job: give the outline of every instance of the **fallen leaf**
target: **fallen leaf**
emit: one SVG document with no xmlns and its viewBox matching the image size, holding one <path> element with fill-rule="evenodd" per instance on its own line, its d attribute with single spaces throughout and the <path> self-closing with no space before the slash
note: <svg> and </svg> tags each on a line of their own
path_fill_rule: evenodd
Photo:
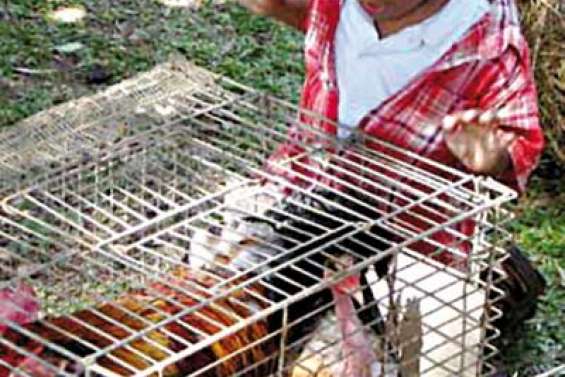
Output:
<svg viewBox="0 0 565 377">
<path fill-rule="evenodd" d="M 197 8 L 201 6 L 203 1 L 199 0 L 158 0 L 159 2 L 160 3 L 166 6 L 176 8 L 183 8 L 181 7 L 190 8 Z"/>
<path fill-rule="evenodd" d="M 68 54 L 76 52 L 84 48 L 86 46 L 80 42 L 72 42 L 61 45 L 55 47 L 55 50 L 61 53 Z"/>
<path fill-rule="evenodd" d="M 558 265 L 557 266 L 557 270 L 556 285 L 560 286 L 564 288 L 565 288 L 565 270 Z"/>
<path fill-rule="evenodd" d="M 86 11 L 81 7 L 64 7 L 56 10 L 52 12 L 48 15 L 48 18 L 61 23 L 75 23 L 79 21 L 85 17 Z"/>
</svg>

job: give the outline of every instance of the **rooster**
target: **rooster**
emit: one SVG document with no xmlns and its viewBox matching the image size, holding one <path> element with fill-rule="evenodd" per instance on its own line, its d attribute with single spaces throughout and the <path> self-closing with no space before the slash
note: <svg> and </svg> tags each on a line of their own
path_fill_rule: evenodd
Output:
<svg viewBox="0 0 565 377">
<path fill-rule="evenodd" d="M 333 199 L 330 193 L 317 193 L 315 197 L 294 195 L 256 218 L 248 218 L 226 237 L 234 247 L 226 247 L 226 242 L 218 242 L 222 251 L 209 253 L 202 258 L 216 263 L 197 263 L 198 269 L 188 263 L 169 270 L 165 279 L 149 282 L 142 288 L 128 290 L 114 299 L 100 304 L 92 309 L 84 309 L 66 316 L 54 317 L 48 316 L 40 320 L 26 319 L 22 332 L 11 326 L 5 330 L 0 343 L 0 377 L 31 375 L 35 377 L 54 377 L 60 374 L 83 376 L 86 366 L 77 361 L 87 359 L 100 349 L 114 348 L 111 352 L 96 359 L 98 365 L 117 375 L 134 376 L 136 370 L 144 370 L 178 352 L 222 330 L 214 322 L 229 327 L 267 307 L 269 302 L 279 302 L 317 284 L 327 277 L 325 267 L 329 258 L 353 249 L 361 255 L 374 252 L 375 240 L 361 231 L 351 237 L 342 237 L 356 230 L 350 225 L 361 220 L 347 211 L 326 205 Z M 321 308 L 331 309 L 336 295 L 329 289 L 319 289 L 309 296 L 290 305 L 287 314 L 280 310 L 166 367 L 162 375 L 169 377 L 193 375 L 221 377 L 237 375 L 246 376 L 267 376 L 277 370 L 278 352 L 286 352 L 285 360 L 292 360 L 292 354 L 299 354 L 305 342 L 315 329 L 324 312 Z M 211 298 L 211 292 L 217 293 L 217 282 L 208 271 L 228 282 L 222 289 L 228 289 L 247 284 L 247 290 L 238 289 L 222 295 L 211 304 L 202 305 L 203 299 Z M 123 346 L 116 343 L 144 331 L 146 336 L 133 339 Z M 277 268 L 277 273 L 268 273 L 253 284 L 245 283 L 250 279 Z M 57 347 L 46 346 L 27 334 L 32 334 L 49 342 Z M 179 316 L 165 325 L 149 328 L 173 316 Z M 284 323 L 291 324 L 281 339 Z M 371 243 L 370 251 L 359 246 Z M 181 314 L 188 308 L 196 308 L 187 314 Z M 244 234 L 238 242 L 234 234 Z M 194 236 L 192 240 L 210 242 Z M 284 350 L 280 350 L 281 340 L 285 342 Z M 293 264 L 281 268 L 289 260 Z M 24 353 L 8 345 L 14 345 Z"/>
</svg>

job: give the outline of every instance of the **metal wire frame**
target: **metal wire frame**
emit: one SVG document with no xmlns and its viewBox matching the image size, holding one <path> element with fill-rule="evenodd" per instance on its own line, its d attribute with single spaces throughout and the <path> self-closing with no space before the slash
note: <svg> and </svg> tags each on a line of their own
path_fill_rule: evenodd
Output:
<svg viewBox="0 0 565 377">
<path fill-rule="evenodd" d="M 34 172 L 41 172 L 47 168 L 57 166 L 58 162 L 74 154 L 87 158 L 89 152 L 95 152 L 101 147 L 115 143 L 132 134 L 142 132 L 184 114 L 178 114 L 175 109 L 178 103 L 183 103 L 184 109 L 191 104 L 198 111 L 197 102 L 184 98 L 187 94 L 193 97 L 204 96 L 215 88 L 214 77 L 202 70 L 180 60 L 159 66 L 149 72 L 114 86 L 96 95 L 77 99 L 37 114 L 12 127 L 6 127 L 0 133 L 0 180 L 0 188 L 19 182 L 25 177 Z M 235 95 L 227 91 L 220 91 L 221 95 L 225 97 Z"/>
<path fill-rule="evenodd" d="M 111 269 L 107 266 L 111 265 L 115 257 L 114 255 L 112 259 L 105 261 L 100 261 L 100 255 L 97 255 L 93 262 L 99 264 L 101 268 L 105 268 L 109 269 L 112 274 L 119 274 L 119 272 L 116 272 L 116 266 Z M 446 338 L 446 343 L 455 336 L 458 334 L 445 334 Z M 90 263 L 88 260 L 84 262 L 81 261 L 80 264 L 84 270 Z M 439 325 L 438 330 L 434 329 L 430 329 L 429 331 L 437 331 L 442 335 L 441 329 L 441 325 Z M 480 307 L 476 308 L 469 308 L 471 313 L 472 312 L 480 309 Z M 437 294 L 437 292 L 426 292 L 426 295 L 432 295 Z M 418 285 L 418 281 L 410 282 L 416 286 Z M 453 300 L 462 299 L 459 297 L 454 297 Z M 426 312 L 422 314 L 425 316 L 431 314 Z M 475 323 L 474 328 L 475 330 L 479 324 Z M 162 279 L 166 279 L 166 274 L 162 276 Z M 441 292 L 442 287 L 438 288 L 438 292 Z M 128 276 L 127 272 L 124 272 L 123 275 Z M 144 270 L 143 275 L 148 275 Z M 438 368 L 441 367 L 442 364 L 438 364 Z M 444 303 L 445 305 L 449 305 L 451 303 Z M 119 281 L 124 283 L 125 277 L 124 280 Z M 241 323 L 243 326 L 244 324 L 242 321 Z M 117 260 L 121 260 L 118 257 Z M 61 296 L 65 296 L 62 293 Z M 468 330 L 472 332 L 472 329 Z M 120 271 L 119 267 L 117 270 Z M 88 258 L 90 259 L 90 255 Z M 453 356 L 456 357 L 456 355 Z M 155 273 L 157 272 L 152 272 Z M 149 374 L 144 374 L 147 375 Z"/>
<path fill-rule="evenodd" d="M 277 193 L 260 184 L 266 179 L 289 187 L 310 200 L 287 198 L 285 202 L 341 224 L 335 229 L 301 218 L 294 219 L 320 231 L 309 235 L 312 244 L 329 239 L 333 248 L 358 260 L 352 269 L 340 272 L 334 280 L 360 271 L 389 256 L 410 255 L 412 263 L 396 268 L 393 291 L 401 293 L 407 286 L 417 290 L 422 281 L 440 272 L 452 277 L 452 282 L 421 293 L 423 297 L 436 298 L 440 308 L 451 308 L 457 315 L 446 323 L 461 319 L 465 324 L 461 334 L 445 333 L 441 325 L 427 326 L 423 332 L 439 335 L 444 341 L 419 355 L 431 363 L 424 374 L 435 369 L 458 375 L 477 374 L 476 360 L 488 364 L 489 326 L 497 314 L 492 306 L 500 297 L 492 281 L 479 278 L 486 271 L 492 274 L 505 235 L 503 225 L 509 215 L 499 207 L 516 195 L 512 191 L 489 179 L 467 175 L 373 139 L 404 158 L 366 148 L 363 143 L 345 146 L 325 135 L 318 135 L 321 146 L 331 142 L 354 160 L 312 145 L 303 145 L 305 155 L 320 159 L 320 167 L 305 166 L 301 156 L 276 163 L 278 169 L 300 175 L 290 164 L 314 170 L 317 175 L 337 181 L 348 190 L 340 190 L 318 181 L 309 189 L 291 183 L 264 170 L 264 163 L 276 147 L 287 140 L 289 126 L 308 128 L 291 115 L 295 107 L 201 71 L 198 80 L 192 80 L 191 72 L 181 74 L 171 73 L 164 90 L 159 89 L 160 73 L 143 77 L 149 94 L 140 95 L 134 80 L 101 96 L 109 101 L 118 92 L 133 104 L 154 109 L 142 111 L 144 127 L 136 128 L 129 119 L 127 131 L 117 135 L 113 126 L 129 116 L 111 111 L 100 121 L 96 112 L 89 124 L 81 117 L 76 123 L 33 140 L 33 145 L 23 138 L 6 147 L 1 162 L 5 176 L 21 173 L 34 149 L 43 153 L 30 165 L 45 168 L 16 181 L 5 181 L 0 232 L 2 254 L 9 256 L 11 267 L 3 268 L 7 286 L 23 280 L 54 288 L 48 289 L 52 302 L 69 301 L 69 283 L 60 277 L 74 276 L 80 288 L 98 287 L 101 292 L 76 305 L 121 328 L 128 335 L 119 339 L 89 325 L 69 311 L 52 306 L 53 313 L 64 313 L 110 342 L 107 347 L 96 346 L 43 319 L 40 323 L 71 338 L 92 351 L 83 358 L 7 320 L 9 328 L 78 363 L 90 374 L 113 375 L 98 362 L 105 357 L 138 376 L 150 376 L 255 323 L 260 323 L 281 310 L 286 319 L 292 305 L 332 285 L 332 280 L 322 279 L 301 267 L 299 263 L 327 270 L 312 256 L 322 254 L 328 259 L 336 259 L 323 244 L 295 257 L 295 252 L 308 246 L 297 240 L 287 239 L 291 247 L 284 249 L 266 238 L 250 237 L 261 247 L 253 251 L 260 259 L 243 271 L 222 260 L 205 260 L 210 267 L 197 273 L 214 282 L 208 289 L 195 283 L 171 281 L 171 273 L 177 268 L 187 268 L 183 260 L 197 232 L 213 227 L 234 233 L 223 220 L 229 210 L 272 223 L 274 218 L 225 200 L 230 194 L 251 187 L 262 187 L 263 193 L 277 198 Z M 141 286 L 153 298 L 181 308 L 172 316 L 150 302 L 142 303 L 164 317 L 154 323 L 123 307 L 118 309 L 144 323 L 141 329 L 132 329 L 101 312 L 102 305 L 119 306 L 119 297 Z M 417 241 L 426 240 L 442 252 L 459 254 L 457 247 L 446 247 L 430 237 L 440 229 L 448 233 L 460 243 L 474 244 L 465 274 L 410 251 Z M 309 340 L 309 333 L 292 344 L 285 344 L 283 335 L 316 315 L 310 312 L 239 349 L 239 354 L 279 337 L 281 348 L 270 357 L 278 363 L 280 373 L 293 367 L 288 351 Z M 432 359 L 429 353 L 477 330 L 481 338 L 450 357 L 460 364 L 455 372 L 447 360 Z M 372 256 L 361 255 L 339 243 L 361 233 L 387 245 L 384 251 L 375 248 Z M 166 285 L 179 294 L 195 298 L 196 305 L 183 305 L 152 286 L 154 282 Z M 431 266 L 430 274 L 410 281 L 398 277 L 402 270 L 424 265 Z M 316 281 L 313 286 L 289 280 L 281 271 L 287 266 Z M 175 323 L 200 336 L 195 343 L 179 337 L 166 326 Z M 203 308 L 213 308 L 236 320 L 227 326 L 203 314 Z M 172 350 L 151 339 L 155 331 L 182 344 L 182 350 Z M 191 314 L 219 330 L 211 334 L 181 320 Z M 248 317 L 227 311 L 218 303 L 227 297 L 246 309 Z M 145 368 L 137 368 L 114 355 L 124 349 L 144 361 Z M 440 294 L 458 282 L 466 282 L 460 296 L 443 301 Z M 454 225 L 468 219 L 475 220 L 476 228 L 472 235 L 461 234 Z M 158 349 L 164 356 L 154 359 L 135 348 L 137 341 Z M 276 278 L 294 286 L 299 293 L 289 294 L 269 282 Z M 346 217 L 326 213 L 311 205 L 311 201 L 339 209 Z M 395 234 L 394 241 L 368 231 L 374 224 Z M 0 344 L 32 358 L 37 356 L 2 338 Z M 459 304 L 475 294 L 488 297 L 473 307 Z M 202 373 L 236 357 L 234 352 L 201 369 Z M 291 219 L 297 217 L 279 203 L 270 210 Z M 371 210 L 374 218 L 345 207 L 340 201 Z M 402 218 L 407 214 L 426 224 L 421 228 Z M 165 120 L 153 120 L 157 108 L 165 109 Z M 236 291 L 246 293 L 249 303 L 234 297 Z M 319 194 L 320 189 L 341 200 L 331 200 Z M 381 169 L 377 173 L 367 167 L 378 162 Z M 473 363 L 465 364 L 466 353 L 474 355 Z M 104 146 L 96 141 L 100 135 L 107 137 Z M 268 292 L 283 296 L 282 300 L 273 300 Z M 423 311 L 423 318 L 434 315 L 434 310 Z M 230 248 L 241 251 L 240 245 L 233 241 Z M 495 233 L 501 235 L 493 245 L 490 240 Z M 385 305 L 388 297 L 379 297 L 379 305 Z M 47 367 L 57 368 L 44 360 L 37 360 Z M 235 93 L 220 88 L 228 83 Z M 240 194 L 241 202 L 255 199 Z M 129 85 L 136 95 L 123 89 Z M 228 271 L 228 278 L 217 271 Z M 358 198 L 370 198 L 370 204 Z M 290 226 L 279 222 L 276 227 Z"/>
<path fill-rule="evenodd" d="M 104 268 L 109 270 L 109 272 L 117 276 L 114 278 L 120 282 L 118 283 L 125 284 L 127 281 L 127 276 L 129 275 L 126 271 L 122 272 L 123 279 L 119 277 L 121 268 L 116 268 L 117 261 L 121 261 L 121 258 L 117 258 L 111 254 L 109 260 L 104 263 L 104 261 L 100 261 L 100 257 L 94 258 L 91 261 L 89 256 L 86 261 L 80 261 L 80 266 L 81 264 L 83 270 L 88 268 L 90 264 L 96 263 L 96 265 L 100 265 L 100 268 Z M 437 329 L 432 328 L 426 331 L 436 332 L 445 336 L 445 342 L 453 341 L 453 339 L 459 334 L 443 334 L 440 324 Z M 425 292 L 426 295 L 430 296 L 437 295 L 441 295 L 441 290 L 449 287 L 438 287 L 437 292 Z M 470 326 L 469 331 L 471 331 L 479 327 L 481 325 L 477 322 L 479 321 L 475 321 L 473 326 Z M 468 308 L 468 313 L 472 313 L 477 311 L 483 308 L 480 306 L 475 308 Z M 89 277 L 82 277 L 87 279 L 97 279 L 93 277 L 101 274 L 99 273 L 93 274 Z M 423 315 L 425 316 L 433 314 L 433 312 L 424 312 Z M 418 281 L 414 281 L 409 283 L 418 286 Z M 249 324 L 242 321 L 239 323 L 243 326 Z M 166 281 L 166 274 L 162 274 L 162 279 Z M 107 296 L 104 298 L 100 298 L 103 302 L 108 300 Z M 448 301 L 441 304 L 448 305 L 452 305 Z M 308 318 L 300 318 L 299 321 L 308 320 Z M 258 342 L 267 341 L 264 339 L 259 339 Z M 442 368 L 442 364 L 438 364 L 437 368 Z M 144 270 L 143 275 L 145 276 L 148 274 Z M 461 299 L 463 296 L 459 297 L 454 299 Z M 480 289 L 477 289 L 477 292 L 481 292 Z M 104 354 L 104 350 L 101 350 L 101 353 Z M 144 375 L 149 375 L 149 373 L 144 373 Z M 433 272 L 431 271 L 430 275 L 433 275 Z M 96 311 L 96 309 L 92 309 L 90 310 Z M 234 329 L 230 329 L 231 331 L 235 331 Z M 457 355 L 453 355 L 453 357 L 457 357 Z M 222 337 L 222 334 L 217 336 Z M 427 350 L 428 353 L 432 350 Z M 176 354 L 180 357 L 183 356 Z M 152 272 L 156 274 L 156 271 Z M 426 279 L 423 276 L 422 279 Z M 400 288 L 399 291 L 403 291 Z M 225 361 L 224 359 L 219 361 Z M 471 368 L 471 365 L 467 367 Z M 440 268 L 445 268 L 444 266 Z M 450 320 L 457 319 L 454 318 Z M 290 327 L 292 324 L 289 324 Z M 253 344 L 249 345 L 252 346 Z"/>
</svg>

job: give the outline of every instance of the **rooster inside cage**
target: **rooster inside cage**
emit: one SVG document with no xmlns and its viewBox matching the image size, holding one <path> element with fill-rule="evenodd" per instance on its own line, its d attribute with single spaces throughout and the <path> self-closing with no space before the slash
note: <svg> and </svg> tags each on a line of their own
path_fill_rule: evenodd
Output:
<svg viewBox="0 0 565 377">
<path fill-rule="evenodd" d="M 462 173 L 372 139 L 380 148 L 366 148 L 366 143 L 340 144 L 307 128 L 291 115 L 297 108 L 185 63 L 174 63 L 121 84 L 97 96 L 61 106 L 22 125 L 21 136 L 0 135 L 0 140 L 11 140 L 0 161 L 2 207 L 0 215 L 1 287 L 0 296 L 0 376 L 352 376 L 467 376 L 490 375 L 489 362 L 496 350 L 490 343 L 496 332 L 492 322 L 498 318 L 496 303 L 500 298 L 497 265 L 507 235 L 503 225 L 509 215 L 501 206 L 516 196 L 511 190 L 491 180 Z M 288 134 L 298 128 L 313 135 L 313 142 L 297 144 Z M 288 155 L 282 148 L 296 148 Z"/>
</svg>

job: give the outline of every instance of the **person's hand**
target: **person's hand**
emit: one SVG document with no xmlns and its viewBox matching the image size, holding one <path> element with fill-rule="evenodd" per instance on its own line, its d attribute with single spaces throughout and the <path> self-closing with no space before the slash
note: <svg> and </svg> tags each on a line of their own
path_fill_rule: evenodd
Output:
<svg viewBox="0 0 565 377">
<path fill-rule="evenodd" d="M 506 170 L 511 163 L 508 148 L 516 138 L 516 134 L 501 129 L 497 112 L 493 111 L 467 110 L 450 115 L 444 118 L 443 125 L 444 139 L 450 151 L 463 165 L 471 171 L 478 174 L 496 175 Z"/>
<path fill-rule="evenodd" d="M 249 10 L 253 13 L 260 15 L 274 18 L 286 24 L 296 28 L 300 30 L 307 14 L 308 4 L 309 4 L 308 0 L 237 0 L 238 3 Z"/>
</svg>

